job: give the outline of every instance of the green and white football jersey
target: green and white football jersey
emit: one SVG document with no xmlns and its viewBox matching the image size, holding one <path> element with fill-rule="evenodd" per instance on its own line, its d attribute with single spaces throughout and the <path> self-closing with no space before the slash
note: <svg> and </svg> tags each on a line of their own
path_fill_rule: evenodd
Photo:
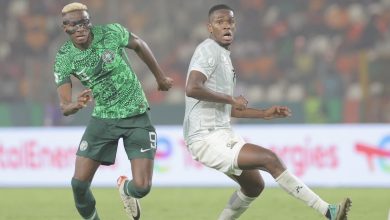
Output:
<svg viewBox="0 0 390 220">
<path fill-rule="evenodd" d="M 212 39 L 208 38 L 198 45 L 191 59 L 187 74 L 187 82 L 190 74 L 193 70 L 201 72 L 207 79 L 204 86 L 213 91 L 233 96 L 234 94 L 234 88 L 236 81 L 236 77 L 230 56 L 230 51 L 225 49 Z M 186 96 L 185 99 L 185 115 L 183 123 L 183 132 L 186 144 L 188 145 L 200 140 L 204 140 L 204 136 L 208 134 L 210 130 L 219 129 L 230 129 L 231 111 L 232 106 L 229 104 L 219 103 L 199 100 Z"/>
<path fill-rule="evenodd" d="M 82 50 L 76 48 L 70 40 L 64 43 L 58 52 L 56 56 L 54 67 L 55 82 L 58 86 L 71 81 L 69 76 L 73 75 L 80 80 L 84 86 L 91 89 L 95 102 L 95 106 L 92 116 L 100 118 L 125 118 L 144 113 L 149 107 L 146 97 L 140 83 L 131 67 L 124 49 L 128 42 L 130 34 L 124 27 L 119 24 L 109 24 L 101 26 L 93 26 L 91 29 L 93 36 L 92 42 L 88 49 Z"/>
</svg>

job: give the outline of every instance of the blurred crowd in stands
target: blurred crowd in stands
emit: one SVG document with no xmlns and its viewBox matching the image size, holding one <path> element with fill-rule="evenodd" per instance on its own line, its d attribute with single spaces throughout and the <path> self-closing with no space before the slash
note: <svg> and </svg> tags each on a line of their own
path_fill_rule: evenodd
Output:
<svg viewBox="0 0 390 220">
<path fill-rule="evenodd" d="M 235 9 L 237 31 L 232 50 L 232 58 L 238 74 L 237 93 L 244 95 L 252 106 L 267 107 L 273 104 L 282 104 L 290 106 L 295 113 L 291 119 L 278 121 L 277 123 L 390 123 L 390 0 L 232 0 L 220 1 L 194 0 L 167 0 L 149 1 L 139 0 L 83 1 L 89 8 L 93 24 L 120 23 L 145 40 L 150 46 L 164 70 L 175 79 L 175 87 L 168 93 L 157 92 L 154 78 L 145 65 L 129 51 L 131 61 L 143 85 L 153 109 L 159 109 L 152 117 L 156 124 L 181 124 L 184 107 L 184 86 L 188 64 L 196 45 L 208 36 L 206 27 L 208 9 L 215 3 L 226 3 Z M 88 119 L 87 114 L 66 118 L 60 114 L 52 67 L 57 50 L 67 37 L 61 28 L 60 12 L 63 6 L 72 1 L 32 0 L 0 0 L 0 126 L 53 126 L 85 124 Z M 75 80 L 75 88 L 81 90 L 81 86 Z"/>
</svg>

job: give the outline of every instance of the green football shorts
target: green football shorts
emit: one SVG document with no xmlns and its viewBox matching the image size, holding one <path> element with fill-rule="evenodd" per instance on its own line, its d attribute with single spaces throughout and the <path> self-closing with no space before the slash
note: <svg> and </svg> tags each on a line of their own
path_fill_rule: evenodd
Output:
<svg viewBox="0 0 390 220">
<path fill-rule="evenodd" d="M 154 159 L 157 148 L 157 138 L 154 126 L 152 125 L 148 114 L 145 111 L 145 113 L 132 117 L 120 119 L 104 119 L 92 117 L 84 133 L 78 148 L 77 155 L 95 160 L 100 161 L 102 165 L 111 165 L 115 163 L 115 161 L 119 139 L 122 138 L 126 153 L 129 160 L 136 158 L 145 158 Z"/>
</svg>

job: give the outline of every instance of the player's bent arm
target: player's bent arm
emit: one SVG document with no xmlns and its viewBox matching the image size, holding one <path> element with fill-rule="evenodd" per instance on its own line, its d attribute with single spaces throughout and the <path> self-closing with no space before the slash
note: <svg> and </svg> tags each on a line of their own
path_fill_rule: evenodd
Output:
<svg viewBox="0 0 390 220">
<path fill-rule="evenodd" d="M 136 35 L 132 33 L 130 33 L 129 41 L 127 46 L 126 47 L 135 51 L 136 53 L 140 58 L 148 67 L 155 77 L 157 81 L 162 80 L 164 79 L 165 75 L 158 63 L 149 47 L 145 41 L 144 41 Z"/>
<path fill-rule="evenodd" d="M 204 84 L 206 82 L 207 78 L 205 75 L 198 71 L 193 70 L 190 73 L 185 90 L 186 96 L 199 100 L 204 101 L 215 102 L 229 104 L 234 104 L 234 99 L 232 96 L 217 92 L 211 90 L 207 88 Z"/>
<path fill-rule="evenodd" d="M 231 112 L 231 116 L 237 118 L 254 118 L 271 119 L 266 117 L 265 110 L 249 108 L 247 108 L 244 110 L 238 110 L 234 108 L 232 108 Z"/>
<path fill-rule="evenodd" d="M 57 91 L 59 96 L 60 102 L 60 107 L 62 112 L 64 116 L 67 116 L 76 113 L 79 109 L 75 106 L 77 106 L 76 103 L 72 103 L 72 99 L 71 101 L 72 96 L 72 92 L 71 83 L 65 83 L 57 88 Z"/>
<path fill-rule="evenodd" d="M 76 102 L 72 102 L 72 90 L 71 83 L 65 83 L 57 88 L 58 96 L 59 94 L 60 103 L 60 107 L 62 112 L 64 116 L 68 116 L 73 114 L 77 112 L 79 110 L 85 107 L 87 102 L 90 101 L 90 94 L 89 96 L 90 91 L 89 89 L 85 90 L 79 94 Z"/>
<path fill-rule="evenodd" d="M 291 116 L 291 111 L 288 107 L 284 106 L 272 106 L 272 107 L 262 110 L 264 109 L 259 109 L 247 108 L 243 110 L 239 110 L 232 108 L 231 115 L 232 117 L 241 118 L 259 118 L 268 120 L 271 119 L 279 118 L 283 118 Z"/>
</svg>

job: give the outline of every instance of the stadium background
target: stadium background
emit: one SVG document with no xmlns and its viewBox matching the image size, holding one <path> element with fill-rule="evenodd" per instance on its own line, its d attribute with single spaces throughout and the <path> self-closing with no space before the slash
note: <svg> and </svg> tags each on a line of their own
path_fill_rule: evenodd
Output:
<svg viewBox="0 0 390 220">
<path fill-rule="evenodd" d="M 237 91 L 247 97 L 252 106 L 265 107 L 275 104 L 286 104 L 294 110 L 294 116 L 286 120 L 280 120 L 276 123 L 308 124 L 347 123 L 388 123 L 390 119 L 390 21 L 390 0 L 310 0 L 295 0 L 291 1 L 279 0 L 249 0 L 233 1 L 225 1 L 236 10 L 237 24 L 236 40 L 232 48 L 232 56 L 239 78 Z M 86 125 L 91 108 L 84 110 L 72 117 L 63 117 L 59 110 L 52 68 L 54 57 L 60 45 L 67 37 L 61 30 L 59 13 L 63 5 L 72 1 L 24 0 L 2 0 L 0 11 L 0 125 L 4 127 L 17 126 L 53 126 Z M 131 61 L 144 87 L 152 107 L 153 121 L 157 124 L 181 124 L 184 106 L 183 88 L 188 64 L 195 46 L 207 36 L 206 25 L 207 11 L 214 2 L 202 0 L 193 1 L 171 0 L 148 1 L 136 0 L 121 0 L 111 1 L 95 0 L 93 1 L 81 1 L 87 4 L 94 24 L 119 22 L 148 42 L 164 70 L 175 79 L 175 87 L 168 93 L 157 92 L 153 77 L 144 64 L 135 59 Z M 251 123 L 247 120 L 240 120 L 236 123 Z M 82 87 L 75 83 L 76 92 Z M 130 57 L 135 54 L 129 51 Z M 273 123 L 269 121 L 260 123 Z"/>
</svg>

